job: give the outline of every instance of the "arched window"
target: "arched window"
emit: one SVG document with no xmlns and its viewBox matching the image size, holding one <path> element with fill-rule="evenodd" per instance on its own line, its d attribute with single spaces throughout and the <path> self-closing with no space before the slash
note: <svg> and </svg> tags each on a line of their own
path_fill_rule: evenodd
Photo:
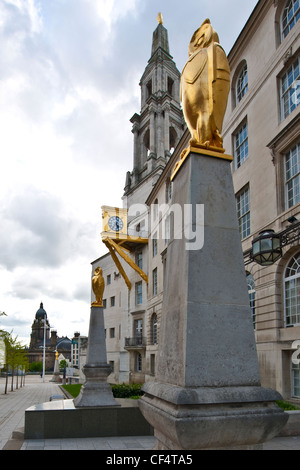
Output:
<svg viewBox="0 0 300 470">
<path fill-rule="evenodd" d="M 247 63 L 245 59 L 243 59 L 236 68 L 232 79 L 231 88 L 232 108 L 234 109 L 242 99 L 248 90 L 248 70 Z"/>
<path fill-rule="evenodd" d="M 246 93 L 248 89 L 248 78 L 247 63 L 244 63 L 244 64 L 238 76 L 236 83 L 236 103 L 240 102 L 243 97 Z"/>
<path fill-rule="evenodd" d="M 177 133 L 174 128 L 175 127 L 170 127 L 169 132 L 169 150 L 171 154 L 173 153 L 178 141 Z"/>
<path fill-rule="evenodd" d="M 292 326 L 300 324 L 300 253 L 292 258 L 287 267 L 285 272 L 284 283 L 284 306 L 285 322 L 285 326 Z"/>
<path fill-rule="evenodd" d="M 289 33 L 299 19 L 300 17 L 300 1 L 298 0 L 288 0 L 284 9 L 283 12 L 281 20 L 281 39 L 283 40 Z"/>
<path fill-rule="evenodd" d="M 152 344 L 156 344 L 158 343 L 157 338 L 157 325 L 158 327 L 157 319 L 157 315 L 155 313 L 152 315 L 151 322 L 151 340 Z"/>
<path fill-rule="evenodd" d="M 256 325 L 255 323 L 256 319 L 255 312 L 255 283 L 252 274 L 248 274 L 247 276 L 248 292 L 250 305 L 252 317 L 252 319 L 254 330 Z"/>
<path fill-rule="evenodd" d="M 169 178 L 166 183 L 166 202 L 167 202 L 171 201 L 172 195 L 172 182 Z"/>
</svg>

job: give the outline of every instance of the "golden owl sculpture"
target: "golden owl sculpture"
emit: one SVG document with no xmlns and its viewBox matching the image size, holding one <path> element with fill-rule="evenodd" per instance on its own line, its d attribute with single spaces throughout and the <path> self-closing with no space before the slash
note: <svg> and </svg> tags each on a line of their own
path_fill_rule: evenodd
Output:
<svg viewBox="0 0 300 470">
<path fill-rule="evenodd" d="M 103 307 L 103 302 L 102 302 L 105 285 L 104 279 L 102 273 L 103 272 L 101 268 L 97 267 L 94 272 L 94 274 L 92 280 L 92 289 L 94 293 L 96 300 L 97 301 L 92 302 L 91 306 Z"/>
<path fill-rule="evenodd" d="M 219 43 L 218 35 L 211 25 L 210 20 L 206 19 L 193 35 L 188 48 L 189 58 L 183 69 L 181 77 L 181 98 L 185 120 L 191 135 L 190 145 L 211 148 L 216 151 L 224 151 L 221 133 L 230 87 L 230 70 L 227 58 L 225 52 Z"/>
</svg>

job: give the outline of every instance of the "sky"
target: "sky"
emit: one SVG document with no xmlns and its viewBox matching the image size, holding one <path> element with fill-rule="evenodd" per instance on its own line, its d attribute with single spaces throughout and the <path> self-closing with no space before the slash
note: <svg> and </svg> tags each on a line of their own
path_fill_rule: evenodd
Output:
<svg viewBox="0 0 300 470">
<path fill-rule="evenodd" d="M 91 290 L 91 262 L 107 252 L 100 236 L 102 229 L 101 205 L 121 207 L 126 173 L 133 168 L 133 137 L 130 120 L 133 114 L 140 112 L 140 91 L 139 82 L 151 54 L 152 35 L 157 26 L 157 13 L 162 12 L 164 24 L 168 31 L 170 52 L 180 72 L 187 59 L 187 48 L 193 34 L 205 18 L 209 18 L 226 52 L 230 50 L 258 1 L 248 0 L 242 3 L 238 0 L 123 0 L 0 0 L 0 224 L 0 310 L 5 312 L 7 316 L 0 316 L 0 328 L 10 332 L 24 344 L 29 345 L 32 321 L 42 301 L 51 327 L 61 336 L 72 337 L 76 331 L 88 336 Z"/>
</svg>

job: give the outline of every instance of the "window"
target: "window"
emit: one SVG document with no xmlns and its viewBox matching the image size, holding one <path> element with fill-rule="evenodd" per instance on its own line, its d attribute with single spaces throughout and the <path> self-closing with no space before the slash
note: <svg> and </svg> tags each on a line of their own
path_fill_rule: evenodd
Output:
<svg viewBox="0 0 300 470">
<path fill-rule="evenodd" d="M 169 202 L 171 200 L 172 196 L 172 182 L 169 180 L 168 180 L 166 188 L 166 202 Z"/>
<path fill-rule="evenodd" d="M 153 220 L 155 221 L 157 219 L 158 215 L 158 199 L 156 198 L 153 205 L 151 207 L 151 211 Z"/>
<path fill-rule="evenodd" d="M 240 102 L 242 98 L 246 93 L 248 89 L 248 81 L 247 64 L 245 64 L 242 69 L 237 79 L 236 86 L 236 103 Z"/>
<path fill-rule="evenodd" d="M 300 73 L 299 60 L 299 56 L 285 72 L 281 79 L 281 116 L 282 120 L 286 118 L 298 105 L 300 103 L 299 86 L 300 84 L 299 79 Z"/>
<path fill-rule="evenodd" d="M 296 397 L 300 397 L 300 364 L 296 364 L 292 363 L 292 396 Z"/>
<path fill-rule="evenodd" d="M 300 254 L 296 255 L 298 256 L 292 258 L 287 267 L 285 272 L 284 285 L 284 298 L 285 326 L 294 326 L 300 323 L 300 261 Z"/>
<path fill-rule="evenodd" d="M 115 338 L 115 328 L 110 328 L 109 330 L 110 338 Z"/>
<path fill-rule="evenodd" d="M 252 320 L 254 329 L 255 329 L 255 319 L 256 321 L 255 314 L 255 285 L 253 276 L 250 274 L 248 274 L 247 277 L 248 291 L 250 306 L 252 316 Z"/>
<path fill-rule="evenodd" d="M 111 368 L 111 373 L 115 372 L 114 371 L 114 361 L 109 361 L 109 364 Z"/>
<path fill-rule="evenodd" d="M 157 254 L 157 233 L 155 233 L 153 238 L 152 241 L 152 250 L 153 256 L 154 258 Z"/>
<path fill-rule="evenodd" d="M 143 320 L 140 318 L 139 320 L 135 320 L 134 324 L 135 336 L 137 338 L 141 338 L 143 335 Z"/>
<path fill-rule="evenodd" d="M 138 252 L 137 254 L 136 252 L 136 262 L 137 266 L 141 269 L 143 269 L 143 257 L 142 252 Z"/>
<path fill-rule="evenodd" d="M 170 232 L 171 228 L 170 225 L 171 221 L 170 216 L 169 214 L 166 218 L 165 216 L 165 243 L 168 243 L 170 239 Z"/>
<path fill-rule="evenodd" d="M 285 9 L 284 7 L 281 23 L 281 32 L 282 40 L 287 36 L 292 28 L 293 28 L 300 17 L 300 5 L 299 0 L 289 0 L 286 4 Z"/>
<path fill-rule="evenodd" d="M 152 94 L 152 80 L 149 80 L 147 84 L 146 85 L 146 99 L 148 99 Z"/>
<path fill-rule="evenodd" d="M 250 193 L 249 188 L 248 186 L 245 190 L 240 193 L 237 197 L 237 207 L 239 226 L 241 237 L 243 239 L 250 235 Z"/>
<path fill-rule="evenodd" d="M 157 294 L 157 269 L 156 267 L 153 271 L 153 295 L 156 296 Z"/>
<path fill-rule="evenodd" d="M 158 343 L 157 338 L 157 325 L 158 327 L 157 320 L 157 316 L 155 313 L 152 315 L 151 322 L 151 341 L 153 345 Z"/>
<path fill-rule="evenodd" d="M 286 198 L 286 208 L 289 208 L 300 202 L 300 142 L 291 148 L 285 155 L 285 176 Z"/>
<path fill-rule="evenodd" d="M 110 298 L 110 303 L 111 307 L 114 307 L 115 305 L 115 296 L 114 296 Z"/>
<path fill-rule="evenodd" d="M 151 375 L 155 375 L 155 354 L 151 354 L 150 357 L 150 373 Z"/>
<path fill-rule="evenodd" d="M 174 84 L 174 80 L 172 78 L 168 77 L 167 84 L 168 93 L 172 96 L 174 95 L 173 90 Z"/>
<path fill-rule="evenodd" d="M 248 157 L 248 131 L 247 122 L 240 127 L 234 135 L 234 151 L 235 165 L 236 169 L 240 167 Z"/>
<path fill-rule="evenodd" d="M 142 355 L 139 353 L 137 353 L 136 358 L 136 372 L 142 372 Z"/>
<path fill-rule="evenodd" d="M 142 281 L 136 283 L 136 305 L 138 305 L 142 304 Z"/>
<path fill-rule="evenodd" d="M 139 320 L 135 320 L 134 325 L 134 329 L 135 329 L 134 333 L 137 346 L 138 344 L 142 344 L 143 326 L 143 320 L 141 319 L 137 319 Z"/>
<path fill-rule="evenodd" d="M 103 299 L 103 308 L 106 308 L 107 306 L 107 300 L 105 299 Z"/>
<path fill-rule="evenodd" d="M 110 285 L 111 283 L 111 275 L 109 275 L 111 274 L 107 275 L 107 285 Z"/>
</svg>

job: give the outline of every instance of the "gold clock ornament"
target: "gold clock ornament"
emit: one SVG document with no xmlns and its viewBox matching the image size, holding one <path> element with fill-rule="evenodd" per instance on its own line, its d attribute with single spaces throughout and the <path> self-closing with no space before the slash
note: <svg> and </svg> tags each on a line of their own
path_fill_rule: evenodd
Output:
<svg viewBox="0 0 300 470">
<path fill-rule="evenodd" d="M 127 209 L 120 208 L 107 206 L 102 206 L 103 231 L 103 232 L 117 234 L 127 235 Z"/>
</svg>

